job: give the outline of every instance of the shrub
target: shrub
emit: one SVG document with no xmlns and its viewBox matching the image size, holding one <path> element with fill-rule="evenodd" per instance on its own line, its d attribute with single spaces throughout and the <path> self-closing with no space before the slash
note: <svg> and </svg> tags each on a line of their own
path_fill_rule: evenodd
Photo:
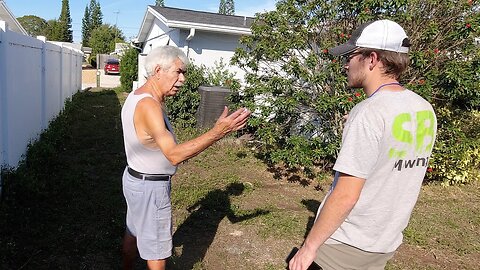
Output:
<svg viewBox="0 0 480 270">
<path fill-rule="evenodd" d="M 198 92 L 198 87 L 205 83 L 204 67 L 199 67 L 192 64 L 189 64 L 187 68 L 186 80 L 178 94 L 173 97 L 168 98 L 166 101 L 166 105 L 169 117 L 176 127 L 194 127 L 196 124 L 196 120 L 195 115 L 200 102 L 200 96 Z"/>
<path fill-rule="evenodd" d="M 480 120 L 480 113 L 477 111 L 470 111 L 462 110 L 452 111 L 446 107 L 436 111 L 442 122 L 439 121 L 439 127 L 437 139 L 427 173 L 427 179 L 430 181 L 439 181 L 443 186 L 465 184 L 473 181 L 477 181 L 480 177 L 480 126 L 472 123 L 478 123 Z"/>
<path fill-rule="evenodd" d="M 138 66 L 138 55 L 139 53 L 137 49 L 133 47 L 129 47 L 120 58 L 120 76 L 121 74 L 120 80 L 122 89 L 126 92 L 130 92 L 132 90 L 133 82 L 138 79 L 138 72 L 137 74 Z"/>
</svg>

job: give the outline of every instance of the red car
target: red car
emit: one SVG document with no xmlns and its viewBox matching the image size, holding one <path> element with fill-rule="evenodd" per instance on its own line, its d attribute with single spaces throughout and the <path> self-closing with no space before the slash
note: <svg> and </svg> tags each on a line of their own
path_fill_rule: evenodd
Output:
<svg viewBox="0 0 480 270">
<path fill-rule="evenodd" d="M 119 74 L 120 72 L 119 61 L 116 59 L 110 59 L 105 62 L 104 71 L 105 75 L 112 74 Z"/>
</svg>

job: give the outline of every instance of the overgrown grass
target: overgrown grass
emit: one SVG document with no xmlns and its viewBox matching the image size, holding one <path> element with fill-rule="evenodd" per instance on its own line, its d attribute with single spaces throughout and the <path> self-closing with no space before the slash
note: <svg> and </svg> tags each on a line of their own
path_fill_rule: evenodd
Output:
<svg viewBox="0 0 480 270">
<path fill-rule="evenodd" d="M 4 199 L 0 206 L 0 269 L 120 269 L 120 247 L 124 229 L 125 205 L 121 188 L 121 177 L 125 164 L 120 118 L 120 108 L 126 94 L 116 90 L 79 92 L 38 141 L 30 146 L 25 160 L 18 169 L 5 175 Z M 174 209 L 174 255 L 170 261 L 170 269 L 285 269 L 284 259 L 293 245 L 300 245 L 313 222 L 316 211 L 324 195 L 325 188 L 315 189 L 316 185 L 328 186 L 329 182 L 309 182 L 301 177 L 274 171 L 255 157 L 250 148 L 240 143 L 233 136 L 216 144 L 198 156 L 181 165 L 172 183 L 172 201 Z M 480 262 L 480 194 L 479 185 L 446 188 L 428 184 L 423 190 L 409 226 L 405 232 L 405 243 L 386 269 L 476 269 Z M 201 133 L 194 130 L 177 130 L 178 141 L 184 141 Z M 143 262 L 139 261 L 137 269 L 145 269 Z"/>
</svg>

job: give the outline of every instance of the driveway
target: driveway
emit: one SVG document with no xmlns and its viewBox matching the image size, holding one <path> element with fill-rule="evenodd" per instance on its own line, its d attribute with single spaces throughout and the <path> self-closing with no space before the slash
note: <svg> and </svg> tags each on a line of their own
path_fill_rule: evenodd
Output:
<svg viewBox="0 0 480 270">
<path fill-rule="evenodd" d="M 82 70 L 82 90 L 83 90 L 90 87 L 97 87 L 97 76 L 96 74 L 97 70 L 95 69 L 86 69 Z M 120 75 L 105 75 L 103 70 L 99 70 L 100 72 L 100 87 L 107 88 L 114 88 L 120 86 Z"/>
</svg>

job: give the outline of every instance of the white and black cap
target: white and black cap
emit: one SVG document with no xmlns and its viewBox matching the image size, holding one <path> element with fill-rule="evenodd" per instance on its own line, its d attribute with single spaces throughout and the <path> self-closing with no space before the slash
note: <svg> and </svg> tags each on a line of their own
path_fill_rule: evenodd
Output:
<svg viewBox="0 0 480 270">
<path fill-rule="evenodd" d="M 408 53 L 410 45 L 409 39 L 404 30 L 399 24 L 390 20 L 379 20 L 360 25 L 352 34 L 349 40 L 343 44 L 330 49 L 328 50 L 332 55 L 339 56 L 345 55 L 359 48 L 369 48 L 390 51 L 401 53 Z"/>
</svg>

